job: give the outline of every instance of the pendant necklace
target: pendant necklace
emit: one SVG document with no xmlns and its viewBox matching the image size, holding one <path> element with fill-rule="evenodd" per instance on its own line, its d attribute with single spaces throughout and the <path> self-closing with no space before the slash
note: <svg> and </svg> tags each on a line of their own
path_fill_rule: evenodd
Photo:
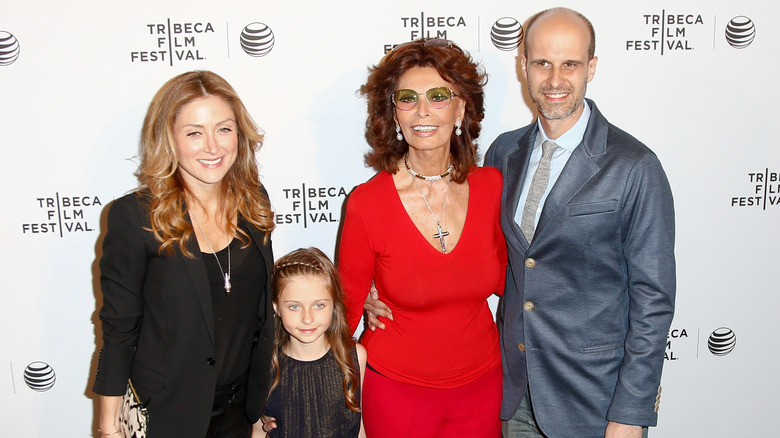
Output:
<svg viewBox="0 0 780 438">
<path fill-rule="evenodd" d="M 194 214 L 189 215 L 195 222 L 198 228 L 206 241 L 214 256 L 218 264 L 221 273 L 224 279 L 224 286 L 226 294 L 230 295 L 232 286 L 230 281 L 231 271 L 230 240 L 228 236 L 228 243 L 227 247 L 228 253 L 228 269 L 227 274 L 223 269 L 220 262 L 218 257 L 213 247 L 197 219 Z"/>
<path fill-rule="evenodd" d="M 443 231 L 441 224 L 444 218 L 445 209 L 450 187 L 450 179 L 447 180 L 447 187 L 440 215 L 441 215 L 441 219 L 437 218 L 432 209 L 427 199 L 423 193 L 416 179 L 412 178 L 427 208 L 436 222 L 438 232 L 432 236 L 438 238 L 441 245 L 441 250 L 443 253 L 447 251 L 445 236 L 449 235 L 449 231 Z"/>
</svg>

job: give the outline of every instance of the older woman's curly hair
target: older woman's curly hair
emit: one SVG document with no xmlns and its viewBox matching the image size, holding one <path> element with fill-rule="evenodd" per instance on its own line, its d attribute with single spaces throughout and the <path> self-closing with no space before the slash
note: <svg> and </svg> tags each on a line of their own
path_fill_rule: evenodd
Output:
<svg viewBox="0 0 780 438">
<path fill-rule="evenodd" d="M 453 85 L 458 98 L 463 99 L 465 103 L 465 114 L 462 124 L 460 136 L 451 135 L 450 151 L 453 159 L 452 180 L 459 183 L 465 180 L 469 172 L 476 164 L 477 156 L 475 142 L 481 131 L 481 122 L 484 117 L 484 95 L 483 88 L 487 81 L 487 76 L 481 67 L 474 62 L 469 54 L 453 43 L 445 40 L 423 38 L 399 46 L 385 55 L 379 64 L 369 69 L 368 81 L 360 88 L 360 92 L 368 98 L 368 116 L 366 122 L 366 138 L 372 149 L 366 156 L 366 163 L 377 170 L 385 170 L 392 174 L 398 171 L 398 163 L 408 150 L 409 146 L 405 139 L 400 141 L 396 139 L 394 109 L 391 98 L 400 77 L 408 70 L 415 67 L 430 67 L 435 69 L 442 78 Z"/>
</svg>

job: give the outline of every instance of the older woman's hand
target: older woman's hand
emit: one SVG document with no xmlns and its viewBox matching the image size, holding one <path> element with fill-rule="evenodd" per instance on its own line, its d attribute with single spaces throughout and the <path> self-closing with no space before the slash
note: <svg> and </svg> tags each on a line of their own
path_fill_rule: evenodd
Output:
<svg viewBox="0 0 780 438">
<path fill-rule="evenodd" d="M 380 321 L 378 317 L 383 317 L 393 321 L 392 311 L 384 302 L 380 301 L 378 291 L 373 283 L 364 305 L 364 309 L 366 312 L 366 321 L 370 330 L 375 331 L 376 328 L 385 329 L 385 324 Z"/>
<path fill-rule="evenodd" d="M 275 418 L 261 415 L 260 419 L 253 425 L 251 438 L 264 438 L 268 436 L 268 432 L 277 427 Z"/>
</svg>

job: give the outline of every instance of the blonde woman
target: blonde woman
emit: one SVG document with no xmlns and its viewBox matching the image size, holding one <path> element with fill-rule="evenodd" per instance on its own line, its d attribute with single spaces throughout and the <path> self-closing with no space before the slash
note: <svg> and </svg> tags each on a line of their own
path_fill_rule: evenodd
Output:
<svg viewBox="0 0 780 438">
<path fill-rule="evenodd" d="M 268 378 L 274 333 L 270 294 L 273 259 L 269 234 L 274 227 L 268 197 L 259 180 L 255 155 L 263 138 L 233 88 L 221 77 L 209 71 L 192 71 L 175 77 L 164 84 L 151 102 L 143 127 L 138 175 L 142 186 L 114 202 L 108 213 L 108 226 L 100 262 L 103 305 L 100 314 L 104 339 L 94 391 L 101 396 L 100 430 L 103 437 L 120 437 L 118 411 L 130 378 L 142 403 L 149 409 L 149 438 L 194 437 L 244 438 L 251 436 L 251 424 L 245 413 L 246 400 L 259 406 L 264 400 L 270 384 Z M 251 359 L 252 367 L 259 370 L 247 384 Z"/>
</svg>

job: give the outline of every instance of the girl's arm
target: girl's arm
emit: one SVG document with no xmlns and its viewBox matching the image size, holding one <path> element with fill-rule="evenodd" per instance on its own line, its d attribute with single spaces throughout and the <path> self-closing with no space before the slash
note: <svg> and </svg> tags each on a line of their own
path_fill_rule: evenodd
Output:
<svg viewBox="0 0 780 438">
<path fill-rule="evenodd" d="M 365 348 L 362 344 L 356 344 L 356 349 L 358 358 L 360 375 L 361 400 L 360 401 L 361 410 L 362 410 L 362 406 L 363 384 L 366 366 L 367 358 L 367 354 Z M 366 438 L 366 434 L 364 428 L 362 417 L 362 412 L 361 415 L 361 424 L 359 433 L 358 438 Z"/>
</svg>

